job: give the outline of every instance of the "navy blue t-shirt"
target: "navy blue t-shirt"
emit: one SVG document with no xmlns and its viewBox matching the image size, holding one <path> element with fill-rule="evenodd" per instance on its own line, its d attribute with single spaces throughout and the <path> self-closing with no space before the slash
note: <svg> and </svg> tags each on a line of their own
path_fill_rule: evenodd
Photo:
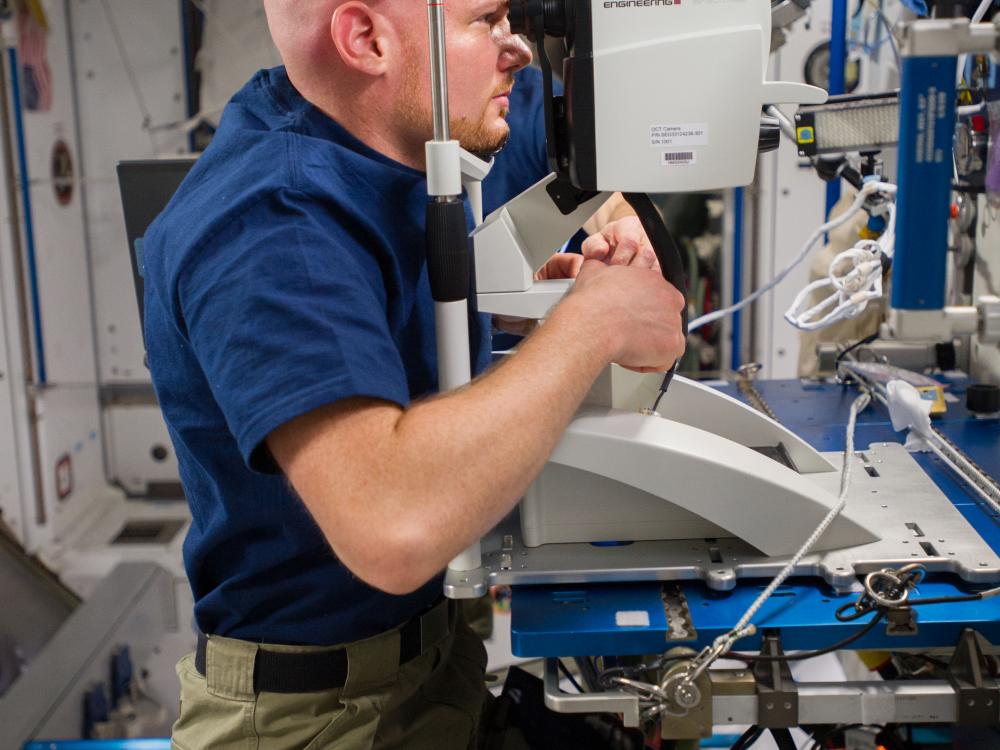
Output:
<svg viewBox="0 0 1000 750">
<path fill-rule="evenodd" d="M 353 396 L 377 397 L 403 406 L 437 389 L 434 316 L 425 263 L 426 176 L 367 147 L 298 94 L 281 68 L 259 72 L 228 104 L 215 138 L 145 237 L 145 332 L 153 383 L 174 444 L 193 521 L 184 546 L 185 565 L 194 592 L 196 621 L 203 632 L 256 641 L 301 644 L 332 644 L 368 637 L 403 622 L 441 595 L 439 578 L 408 597 L 391 596 L 367 586 L 339 563 L 319 529 L 270 458 L 264 440 L 274 429 L 311 410 Z M 511 139 L 483 187 L 487 213 L 547 174 L 539 74 L 527 69 L 521 72 L 511 99 Z M 486 367 L 490 357 L 488 317 L 474 315 L 472 340 L 477 372 Z"/>
</svg>

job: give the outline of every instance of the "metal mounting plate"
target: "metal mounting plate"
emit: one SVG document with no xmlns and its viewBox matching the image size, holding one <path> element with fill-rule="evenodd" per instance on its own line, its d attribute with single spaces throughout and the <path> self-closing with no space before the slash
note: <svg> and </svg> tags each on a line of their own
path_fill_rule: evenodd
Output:
<svg viewBox="0 0 1000 750">
<path fill-rule="evenodd" d="M 949 572 L 971 583 L 990 583 L 1000 580 L 1000 559 L 899 443 L 876 443 L 851 457 L 855 461 L 848 505 L 872 522 L 870 528 L 882 538 L 878 542 L 808 555 L 798 565 L 794 575 L 820 576 L 839 591 L 852 588 L 858 575 L 892 565 L 920 562 L 930 572 Z M 515 585 L 672 580 L 701 580 L 715 590 L 731 590 L 740 578 L 771 578 L 787 563 L 787 557 L 767 557 L 742 540 L 731 538 L 640 542 L 601 547 L 586 543 L 550 544 L 532 549 L 523 545 L 515 517 L 483 541 L 483 558 L 489 585 Z M 840 471 L 808 476 L 826 491 L 837 494 Z M 837 466 L 841 465 L 842 453 L 824 454 Z M 739 496 L 734 494 L 733 506 L 738 508 Z"/>
</svg>

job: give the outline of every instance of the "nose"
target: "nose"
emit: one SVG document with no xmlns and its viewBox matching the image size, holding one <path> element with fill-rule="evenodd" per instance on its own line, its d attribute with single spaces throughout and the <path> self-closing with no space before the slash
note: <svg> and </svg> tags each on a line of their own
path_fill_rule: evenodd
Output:
<svg viewBox="0 0 1000 750">
<path fill-rule="evenodd" d="M 498 40 L 501 50 L 499 65 L 502 72 L 512 74 L 529 65 L 532 60 L 532 51 L 522 36 L 512 33 L 508 19 L 504 19 L 503 23 L 497 26 Z"/>
</svg>

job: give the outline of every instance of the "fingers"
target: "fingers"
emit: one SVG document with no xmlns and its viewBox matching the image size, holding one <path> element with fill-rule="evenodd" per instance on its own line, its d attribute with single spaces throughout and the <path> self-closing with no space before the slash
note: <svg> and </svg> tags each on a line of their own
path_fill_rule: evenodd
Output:
<svg viewBox="0 0 1000 750">
<path fill-rule="evenodd" d="M 574 253 L 557 253 L 551 257 L 541 269 L 535 274 L 535 279 L 539 281 L 558 279 L 571 279 L 576 277 L 584 262 L 584 257 Z"/>
<path fill-rule="evenodd" d="M 600 260 L 610 265 L 631 265 L 658 270 L 660 266 L 649 240 L 637 217 L 628 217 L 608 224 L 600 233 L 592 235 L 585 240 L 582 246 L 583 256 L 588 259 Z"/>
<path fill-rule="evenodd" d="M 628 230 L 618 232 L 610 258 L 606 261 L 611 265 L 633 265 L 633 263 L 640 254 L 642 243 L 642 239 L 639 234 Z"/>
<path fill-rule="evenodd" d="M 584 258 L 604 261 L 608 256 L 611 251 L 611 245 L 606 237 L 601 233 L 589 236 L 582 244 L 581 249 Z"/>
<path fill-rule="evenodd" d="M 498 330 L 503 332 L 521 336 L 526 336 L 532 332 L 537 326 L 536 320 L 522 318 L 511 316 L 493 315 L 493 324 Z"/>
</svg>

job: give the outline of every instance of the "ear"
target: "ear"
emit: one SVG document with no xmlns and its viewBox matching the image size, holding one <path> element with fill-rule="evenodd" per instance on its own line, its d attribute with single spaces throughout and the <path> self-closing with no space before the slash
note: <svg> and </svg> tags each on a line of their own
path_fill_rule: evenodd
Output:
<svg viewBox="0 0 1000 750">
<path fill-rule="evenodd" d="M 331 18 L 330 32 L 332 40 L 345 64 L 364 73 L 371 75 L 380 75 L 385 71 L 387 63 L 387 25 L 383 16 L 379 15 L 364 0 L 352 0 L 338 6 Z"/>
</svg>

